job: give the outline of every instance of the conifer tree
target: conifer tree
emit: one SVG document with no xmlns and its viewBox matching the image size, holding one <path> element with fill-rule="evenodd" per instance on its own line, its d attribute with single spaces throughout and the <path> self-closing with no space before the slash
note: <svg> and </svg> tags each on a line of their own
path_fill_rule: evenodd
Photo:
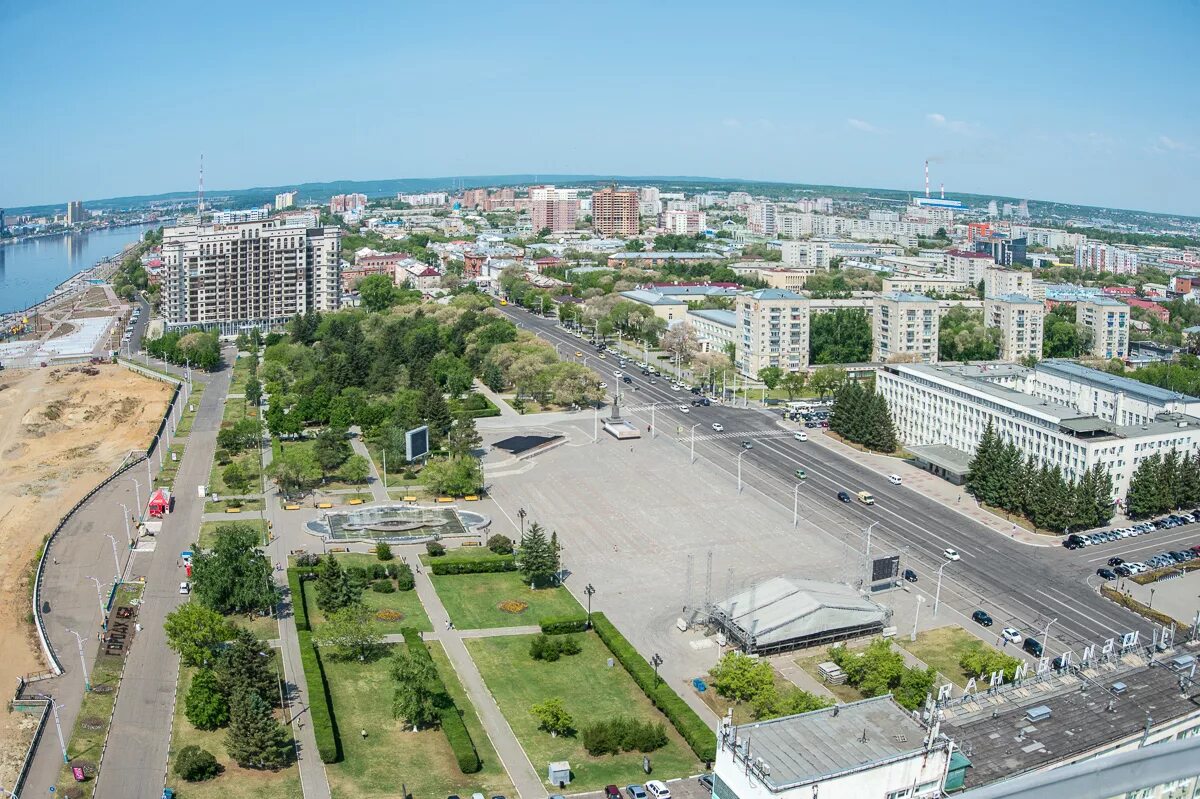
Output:
<svg viewBox="0 0 1200 799">
<path fill-rule="evenodd" d="M 255 692 L 246 692 L 234 696 L 231 702 L 229 729 L 226 739 L 226 747 L 230 756 L 242 767 L 260 769 L 278 769 L 289 762 L 292 749 L 291 742 L 286 731 L 273 716 L 270 706 Z"/>
</svg>

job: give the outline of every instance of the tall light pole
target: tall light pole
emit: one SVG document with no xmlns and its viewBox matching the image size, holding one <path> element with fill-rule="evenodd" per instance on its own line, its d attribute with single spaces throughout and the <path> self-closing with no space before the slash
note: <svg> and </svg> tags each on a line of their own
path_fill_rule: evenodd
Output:
<svg viewBox="0 0 1200 799">
<path fill-rule="evenodd" d="M 65 630 L 76 637 L 77 641 L 78 652 L 81 660 L 81 665 L 85 682 L 85 691 L 90 692 L 91 688 L 89 676 L 87 670 L 83 646 L 83 637 L 77 632 L 68 628 Z"/>
<path fill-rule="evenodd" d="M 593 443 L 598 443 L 598 422 L 599 404 L 594 406 L 594 422 Z"/>
<path fill-rule="evenodd" d="M 873 527 L 877 525 L 879 521 L 876 521 L 867 526 L 865 533 L 865 556 L 867 573 L 866 578 L 869 585 L 871 575 L 870 556 L 871 534 Z"/>
<path fill-rule="evenodd" d="M 589 630 L 592 626 L 591 613 L 592 613 L 591 608 L 592 597 L 596 591 L 593 585 L 589 583 L 585 587 L 584 592 L 587 598 L 587 624 Z"/>
<path fill-rule="evenodd" d="M 115 566 L 115 586 L 121 582 L 121 568 L 117 550 L 116 540 L 114 536 L 110 534 L 105 534 L 111 540 Z"/>
<path fill-rule="evenodd" d="M 695 429 L 702 423 L 697 423 L 691 426 L 691 436 L 690 459 L 690 464 L 694 464 L 695 456 L 694 457 L 695 434 Z"/>
<path fill-rule="evenodd" d="M 1047 622 L 1043 631 L 1041 642 L 1044 650 L 1048 649 L 1048 634 L 1050 626 L 1057 621 L 1057 617 Z"/>
<path fill-rule="evenodd" d="M 745 455 L 749 454 L 749 450 L 743 450 L 737 457 L 737 489 L 739 496 L 742 492 L 742 464 L 741 466 L 742 459 Z"/>
<path fill-rule="evenodd" d="M 937 570 L 937 585 L 935 595 L 935 601 L 933 609 L 933 614 L 935 618 L 940 604 L 940 592 L 942 581 L 942 574 L 944 569 L 954 561 L 947 561 Z"/>
<path fill-rule="evenodd" d="M 107 630 L 106 621 L 106 604 L 103 595 L 103 591 L 101 582 L 96 577 L 88 576 L 88 579 L 92 580 L 96 586 L 100 613 L 101 627 L 103 630 Z"/>
<path fill-rule="evenodd" d="M 518 510 L 517 514 L 520 520 L 521 535 L 523 537 L 525 529 L 525 519 L 527 515 L 526 510 L 522 507 Z"/>
<path fill-rule="evenodd" d="M 123 511 L 124 524 L 127 537 L 128 538 L 131 549 L 134 543 L 129 524 L 130 515 L 127 506 L 123 503 L 119 503 Z"/>
<path fill-rule="evenodd" d="M 385 491 L 385 496 L 387 496 L 387 470 L 386 449 L 382 449 L 382 456 L 383 474 L 382 474 Z"/>
<path fill-rule="evenodd" d="M 140 518 L 142 506 L 140 498 L 140 482 L 136 479 L 131 477 L 130 479 L 133 483 L 135 487 L 136 508 L 138 509 Z"/>
<path fill-rule="evenodd" d="M 919 613 L 920 608 L 925 600 L 924 596 L 917 594 L 916 597 L 917 603 L 912 631 L 910 635 L 910 641 L 916 641 L 917 636 Z"/>
<path fill-rule="evenodd" d="M 153 491 L 153 485 L 152 466 L 151 462 L 149 458 L 146 459 L 147 467 L 147 475 L 148 495 Z"/>
<path fill-rule="evenodd" d="M 58 707 L 59 703 L 52 698 L 50 700 L 52 707 L 56 729 L 63 757 L 64 764 L 68 764 L 69 760 L 65 743 L 62 732 Z"/>
<path fill-rule="evenodd" d="M 659 667 L 664 662 L 661 656 L 656 652 L 652 657 L 650 662 L 654 666 L 655 672 L 655 684 L 657 685 L 659 681 Z"/>
<path fill-rule="evenodd" d="M 798 493 L 803 484 L 802 482 L 797 482 L 794 488 L 793 517 L 793 525 L 794 527 L 798 526 Z"/>
</svg>

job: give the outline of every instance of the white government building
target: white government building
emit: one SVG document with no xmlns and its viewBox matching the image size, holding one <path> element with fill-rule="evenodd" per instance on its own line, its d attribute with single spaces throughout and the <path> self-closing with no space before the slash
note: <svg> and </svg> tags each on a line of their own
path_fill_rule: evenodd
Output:
<svg viewBox="0 0 1200 799">
<path fill-rule="evenodd" d="M 888 364 L 878 368 L 876 386 L 889 403 L 899 440 L 935 473 L 960 482 L 989 422 L 1001 437 L 1016 444 L 1024 455 L 1061 468 L 1068 479 L 1077 479 L 1086 469 L 1103 464 L 1112 475 L 1116 497 L 1124 497 L 1131 477 L 1143 458 L 1175 449 L 1188 455 L 1200 448 L 1200 399 L 1061 360 L 1045 360 L 1030 368 L 1007 364 L 940 365 L 936 364 Z"/>
</svg>

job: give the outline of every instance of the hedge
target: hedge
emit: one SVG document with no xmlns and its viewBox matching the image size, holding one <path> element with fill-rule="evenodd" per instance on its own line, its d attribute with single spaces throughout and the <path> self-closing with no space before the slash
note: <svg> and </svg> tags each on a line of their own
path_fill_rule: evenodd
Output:
<svg viewBox="0 0 1200 799">
<path fill-rule="evenodd" d="M 310 717 L 319 756 L 323 763 L 334 763 L 341 760 L 342 754 L 339 736 L 326 680 L 318 651 L 312 640 L 312 635 L 308 621 L 306 603 L 301 577 L 308 569 L 288 568 L 288 583 L 292 595 L 293 611 L 297 627 L 301 661 L 308 693 Z"/>
<path fill-rule="evenodd" d="M 403 628 L 402 633 L 406 644 L 410 651 L 418 653 L 433 664 L 438 677 L 441 694 L 445 697 L 439 709 L 440 725 L 455 755 L 460 770 L 465 774 L 475 773 L 481 770 L 482 764 L 470 734 L 462 719 L 461 714 L 448 691 L 434 662 L 419 633 L 411 628 Z"/>
<path fill-rule="evenodd" d="M 715 759 L 716 747 L 715 732 L 699 716 L 666 682 L 656 681 L 654 669 L 600 611 L 592 614 L 593 628 L 599 637 L 656 707 L 664 714 L 689 745 L 700 760 L 707 762 Z"/>
<path fill-rule="evenodd" d="M 436 575 L 455 575 L 479 573 L 485 573 L 508 572 L 516 570 L 515 557 L 511 555 L 485 555 L 476 558 L 443 560 L 431 560 L 430 564 L 432 573 Z"/>
<path fill-rule="evenodd" d="M 573 615 L 569 616 L 547 617 L 540 619 L 539 623 L 542 633 L 549 635 L 554 635 L 583 632 L 587 630 L 587 615 Z"/>
</svg>

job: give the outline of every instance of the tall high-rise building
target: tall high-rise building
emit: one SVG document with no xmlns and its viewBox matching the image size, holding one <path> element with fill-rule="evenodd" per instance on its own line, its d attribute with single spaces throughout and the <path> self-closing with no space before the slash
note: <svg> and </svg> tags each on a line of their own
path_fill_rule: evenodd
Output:
<svg viewBox="0 0 1200 799">
<path fill-rule="evenodd" d="M 1076 323 L 1087 331 L 1091 336 L 1090 353 L 1092 357 L 1103 359 L 1125 358 L 1128 352 L 1130 307 L 1114 298 L 1101 294 L 1077 302 L 1076 308 Z"/>
<path fill-rule="evenodd" d="M 70 225 L 82 223 L 87 218 L 81 201 L 70 201 L 67 206 L 66 219 L 66 223 Z"/>
<path fill-rule="evenodd" d="M 750 206 L 748 213 L 748 226 L 751 231 L 758 234 L 768 236 L 775 236 L 777 232 L 776 217 L 777 207 L 772 203 L 757 203 Z"/>
<path fill-rule="evenodd" d="M 659 188 L 655 186 L 647 186 L 641 188 L 639 192 L 639 211 L 641 215 L 650 216 L 657 216 L 663 209 Z"/>
<path fill-rule="evenodd" d="M 738 295 L 736 301 L 736 366 L 742 374 L 754 377 L 765 367 L 779 367 L 788 373 L 807 368 L 809 360 L 809 331 L 810 301 L 807 296 L 783 289 L 762 289 Z"/>
<path fill-rule="evenodd" d="M 282 324 L 299 312 L 336 310 L 340 304 L 340 231 L 337 227 L 305 228 L 283 224 L 278 218 L 228 224 L 183 225 L 165 228 L 161 255 L 166 274 L 162 287 L 162 299 L 168 330 L 197 326 L 217 329 L 226 336 L 251 327 L 264 328 Z"/>
<path fill-rule="evenodd" d="M 530 205 L 532 228 L 536 232 L 546 229 L 556 232 L 574 230 L 579 204 L 575 189 L 560 189 L 550 185 L 530 187 Z"/>
<path fill-rule="evenodd" d="M 876 299 L 873 320 L 873 347 L 872 360 L 879 363 L 911 361 L 934 363 L 938 362 L 939 305 L 936 300 L 922 295 L 896 292 L 881 295 Z"/>
<path fill-rule="evenodd" d="M 366 207 L 367 199 L 365 194 L 344 194 L 331 197 L 330 204 L 330 212 L 336 214 L 350 213 L 361 210 Z"/>
<path fill-rule="evenodd" d="M 986 298 L 984 315 L 985 327 L 999 329 L 1001 334 L 999 358 L 1004 361 L 1017 362 L 1028 356 L 1041 357 L 1042 353 L 1044 305 L 1040 302 L 1023 294 L 1000 294 Z"/>
<path fill-rule="evenodd" d="M 294 206 L 297 195 L 297 191 L 291 191 L 278 194 L 275 197 L 274 207 L 276 211 L 281 211 Z"/>
<path fill-rule="evenodd" d="M 639 215 L 639 196 L 637 190 L 620 190 L 610 186 L 595 191 L 592 195 L 592 211 L 593 229 L 602 235 L 635 236 L 640 232 Z"/>
<path fill-rule="evenodd" d="M 1075 267 L 1084 271 L 1097 272 L 1106 272 L 1114 274 L 1137 274 L 1139 266 L 1138 253 L 1099 241 L 1088 241 L 1075 246 Z"/>
</svg>

